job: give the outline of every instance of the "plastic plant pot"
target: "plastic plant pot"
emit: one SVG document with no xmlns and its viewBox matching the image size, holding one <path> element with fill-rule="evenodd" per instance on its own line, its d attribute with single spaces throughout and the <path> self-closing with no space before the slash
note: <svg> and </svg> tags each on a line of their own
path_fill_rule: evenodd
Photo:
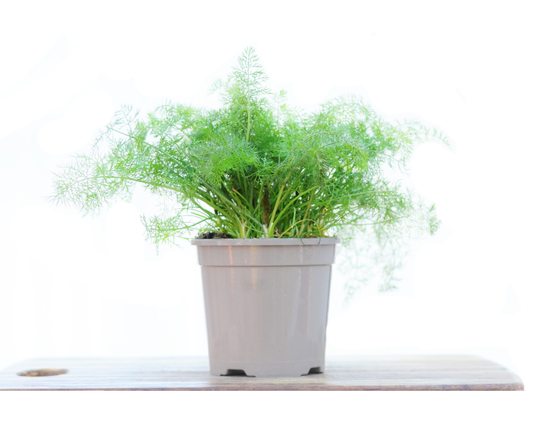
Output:
<svg viewBox="0 0 533 428">
<path fill-rule="evenodd" d="M 214 375 L 242 374 L 259 377 L 276 376 L 297 376 L 324 372 L 325 358 L 326 332 L 332 265 L 334 261 L 335 245 L 341 241 L 336 238 L 275 239 L 197 239 L 190 242 L 198 247 L 199 264 L 201 265 L 209 351 L 210 373 Z"/>
</svg>

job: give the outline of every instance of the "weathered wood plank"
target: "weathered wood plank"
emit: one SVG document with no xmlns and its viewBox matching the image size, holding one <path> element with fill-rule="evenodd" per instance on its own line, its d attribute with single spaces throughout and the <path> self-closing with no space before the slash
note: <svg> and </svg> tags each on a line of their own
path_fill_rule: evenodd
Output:
<svg viewBox="0 0 533 428">
<path fill-rule="evenodd" d="M 518 376 L 498 364 L 477 357 L 465 356 L 364 356 L 349 358 L 327 358 L 326 372 L 294 378 L 260 378 L 236 376 L 214 376 L 209 374 L 207 358 L 157 358 L 39 359 L 22 362 L 8 368 L 0 373 L 0 390 L 523 390 L 524 386 Z M 67 369 L 68 373 L 50 377 L 50 371 L 41 372 L 48 376 L 34 376 L 40 369 Z M 34 375 L 29 377 L 16 375 L 24 371 Z"/>
</svg>

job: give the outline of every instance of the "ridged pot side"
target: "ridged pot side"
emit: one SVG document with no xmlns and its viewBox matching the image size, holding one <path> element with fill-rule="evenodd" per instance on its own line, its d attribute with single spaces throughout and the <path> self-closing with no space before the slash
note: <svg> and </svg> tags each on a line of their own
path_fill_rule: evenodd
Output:
<svg viewBox="0 0 533 428">
<path fill-rule="evenodd" d="M 211 373 L 215 375 L 225 375 L 241 369 L 249 376 L 296 376 L 324 370 L 326 330 L 330 287 L 331 266 L 334 261 L 335 244 L 339 242 L 336 238 L 308 239 L 232 239 L 193 240 L 192 244 L 197 246 L 202 273 Z"/>
</svg>

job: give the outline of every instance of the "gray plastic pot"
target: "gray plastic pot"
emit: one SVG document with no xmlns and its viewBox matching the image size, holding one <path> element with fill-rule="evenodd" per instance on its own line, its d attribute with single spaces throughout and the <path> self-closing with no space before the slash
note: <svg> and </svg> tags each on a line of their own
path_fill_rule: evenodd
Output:
<svg viewBox="0 0 533 428">
<path fill-rule="evenodd" d="M 288 239 L 197 239 L 190 242 L 198 247 L 199 264 L 201 265 L 207 326 L 210 367 L 211 375 L 222 375 L 244 373 L 249 376 L 299 376 L 313 372 L 323 372 L 325 364 L 325 344 L 331 273 L 331 266 L 334 261 L 335 245 L 341 241 L 335 238 Z"/>
</svg>

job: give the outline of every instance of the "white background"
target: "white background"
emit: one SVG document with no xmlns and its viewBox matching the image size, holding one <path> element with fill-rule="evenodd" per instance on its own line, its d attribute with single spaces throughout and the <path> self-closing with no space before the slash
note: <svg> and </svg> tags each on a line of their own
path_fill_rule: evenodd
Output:
<svg viewBox="0 0 533 428">
<path fill-rule="evenodd" d="M 328 355 L 389 354 L 470 354 L 489 358 L 515 371 L 527 386 L 533 379 L 531 341 L 531 243 L 533 236 L 531 222 L 532 97 L 531 16 L 527 2 L 330 1 L 326 2 L 86 2 L 16 2 L 2 7 L 0 24 L 0 368 L 33 357 L 208 355 L 200 278 L 194 249 L 185 242 L 181 248 L 165 248 L 158 256 L 152 245 L 145 242 L 138 215 L 154 209 L 150 196 L 139 190 L 131 203 L 120 203 L 94 217 L 81 217 L 74 207 L 56 207 L 45 200 L 52 192 L 53 173 L 75 153 L 84 150 L 122 104 L 132 104 L 144 114 L 166 100 L 201 106 L 218 106 L 217 96 L 207 96 L 211 82 L 226 75 L 246 46 L 254 46 L 269 76 L 272 89 L 288 89 L 290 102 L 311 111 L 331 97 L 351 93 L 363 96 L 386 119 L 416 118 L 445 132 L 451 138 L 452 150 L 430 143 L 416 149 L 411 166 L 413 186 L 430 202 L 435 202 L 443 225 L 435 237 L 415 243 L 399 291 L 382 294 L 363 288 L 348 305 L 344 304 L 341 275 L 334 273 L 328 332 Z"/>
</svg>

